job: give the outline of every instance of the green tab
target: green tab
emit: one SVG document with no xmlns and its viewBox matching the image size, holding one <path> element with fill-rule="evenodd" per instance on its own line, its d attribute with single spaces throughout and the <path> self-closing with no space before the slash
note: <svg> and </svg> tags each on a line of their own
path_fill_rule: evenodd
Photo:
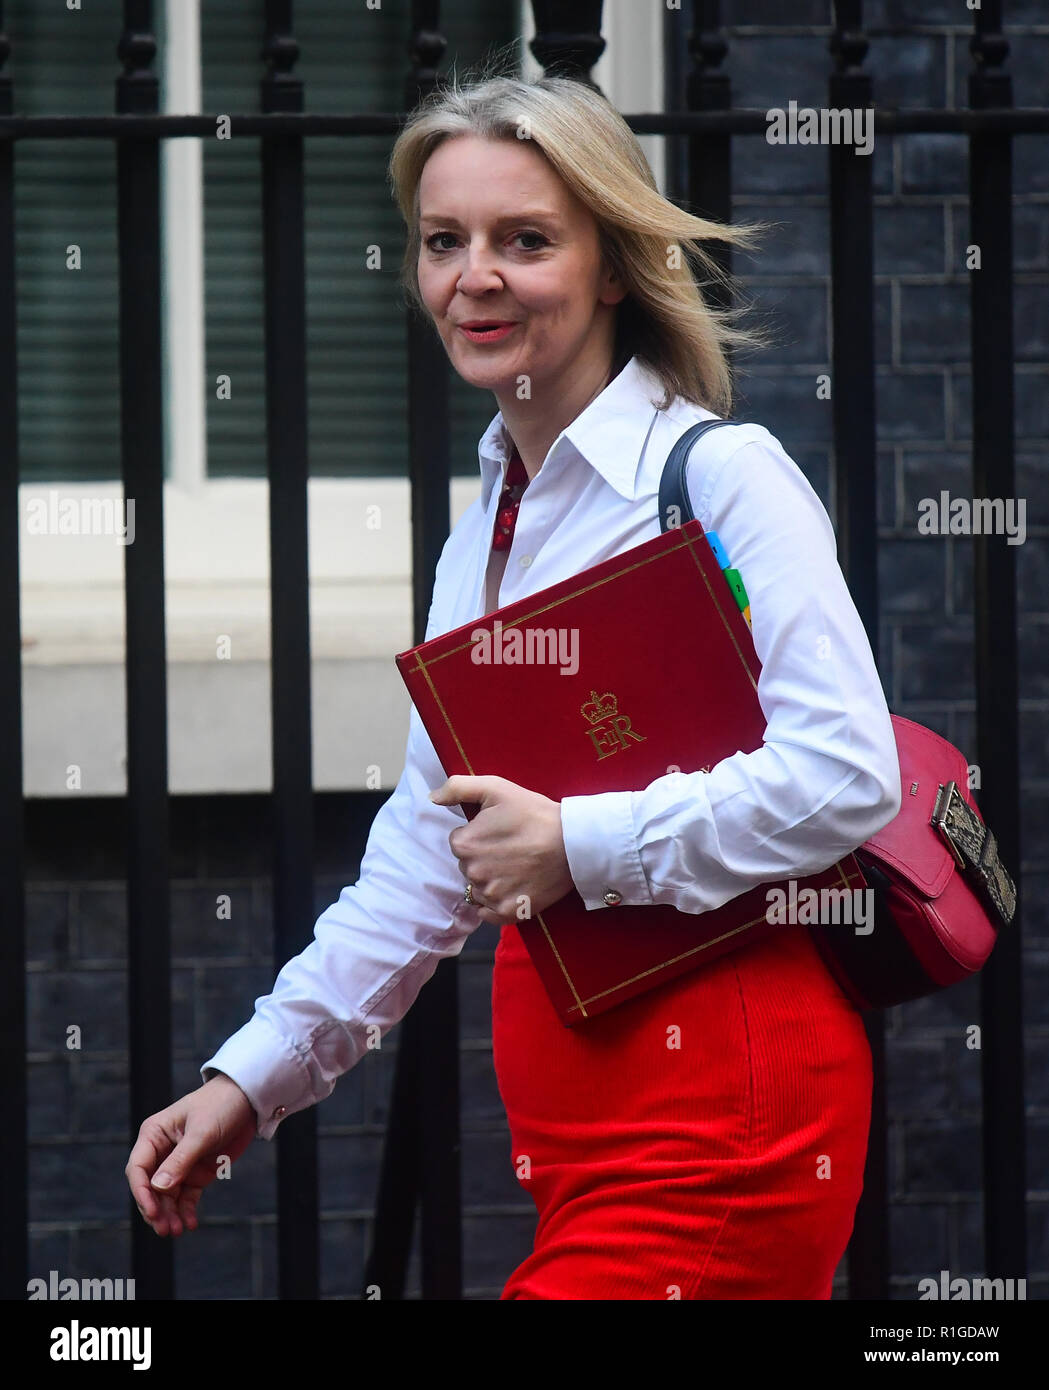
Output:
<svg viewBox="0 0 1049 1390">
<path fill-rule="evenodd" d="M 739 571 L 734 568 L 727 568 L 723 572 L 725 578 L 728 583 L 741 612 L 749 606 L 749 601 Z"/>
</svg>

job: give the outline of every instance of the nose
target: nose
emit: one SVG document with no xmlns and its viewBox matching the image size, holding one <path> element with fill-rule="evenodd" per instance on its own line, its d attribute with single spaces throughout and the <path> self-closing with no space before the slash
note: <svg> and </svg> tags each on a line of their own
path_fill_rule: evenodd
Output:
<svg viewBox="0 0 1049 1390">
<path fill-rule="evenodd" d="M 494 264 L 494 257 L 490 247 L 486 244 L 471 244 L 466 253 L 466 264 L 460 275 L 457 288 L 466 294 L 479 294 L 500 286 L 502 282 Z"/>
</svg>

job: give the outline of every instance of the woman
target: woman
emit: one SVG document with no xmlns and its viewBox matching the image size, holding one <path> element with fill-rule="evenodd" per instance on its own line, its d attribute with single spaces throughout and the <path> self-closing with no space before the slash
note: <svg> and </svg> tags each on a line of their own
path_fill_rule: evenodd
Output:
<svg viewBox="0 0 1049 1390">
<path fill-rule="evenodd" d="M 870 1109 L 871 1061 L 863 1025 L 800 928 L 714 961 L 570 1031 L 559 1023 L 513 924 L 519 895 L 528 894 L 534 915 L 575 887 L 592 911 L 619 903 L 669 903 L 692 914 L 715 908 L 756 885 L 822 870 L 862 843 L 899 811 L 899 771 L 892 729 L 869 644 L 836 561 L 833 528 L 813 489 L 766 428 L 749 425 L 710 432 L 693 452 L 688 481 L 695 515 L 718 534 L 748 587 L 767 730 L 764 746 L 697 773 L 656 778 L 646 789 L 551 800 L 496 776 L 447 778 L 413 709 L 404 774 L 373 824 L 358 880 L 319 918 L 311 946 L 287 964 L 251 1019 L 200 1069 L 205 1085 L 144 1123 L 126 1172 L 141 1213 L 159 1235 L 196 1227 L 196 1204 L 221 1152 L 237 1157 L 255 1135 L 271 1139 L 282 1117 L 317 1102 L 408 1009 L 442 957 L 456 954 L 481 922 L 502 924 L 493 977 L 493 1061 L 511 1132 L 513 1165 L 539 1212 L 534 1249 L 504 1287 L 503 1299 L 828 1298 L 861 1190 Z M 747 244 L 748 233 L 695 219 L 660 196 L 633 133 L 600 94 L 570 79 L 498 79 L 436 93 L 413 114 L 391 154 L 391 180 L 410 233 L 403 282 L 436 328 L 458 374 L 495 395 L 500 410 L 478 445 L 483 492 L 452 531 L 437 568 L 427 639 L 658 535 L 658 480 L 673 443 L 690 424 L 731 408 L 727 347 L 753 338 L 706 307 L 680 247 L 713 275 L 699 239 Z M 482 806 L 467 823 L 461 803 Z"/>
</svg>

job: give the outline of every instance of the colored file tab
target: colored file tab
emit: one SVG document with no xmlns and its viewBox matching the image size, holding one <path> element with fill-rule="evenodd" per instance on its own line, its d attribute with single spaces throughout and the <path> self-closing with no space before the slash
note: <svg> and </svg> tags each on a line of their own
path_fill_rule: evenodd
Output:
<svg viewBox="0 0 1049 1390">
<path fill-rule="evenodd" d="M 704 533 L 711 547 L 718 562 L 720 568 L 724 570 L 728 568 L 730 563 L 728 556 L 716 532 L 712 531 L 708 531 Z"/>
<path fill-rule="evenodd" d="M 732 591 L 738 605 L 749 627 L 752 627 L 749 600 L 738 571 L 730 566 L 729 557 L 716 532 L 708 531 L 704 533 Z"/>
<path fill-rule="evenodd" d="M 742 613 L 749 607 L 749 600 L 738 570 L 732 568 L 724 569 L 724 576 Z"/>
</svg>

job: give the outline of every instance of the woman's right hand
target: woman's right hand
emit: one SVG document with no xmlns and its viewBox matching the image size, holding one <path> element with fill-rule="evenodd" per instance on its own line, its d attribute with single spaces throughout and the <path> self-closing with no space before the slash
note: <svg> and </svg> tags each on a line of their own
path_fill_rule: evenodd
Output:
<svg viewBox="0 0 1049 1390">
<path fill-rule="evenodd" d="M 243 1153 L 257 1133 L 257 1116 L 247 1096 L 232 1079 L 218 1072 L 199 1088 L 143 1121 L 125 1169 L 130 1191 L 143 1218 L 160 1237 L 197 1228 L 196 1207 L 203 1189 L 216 1178 L 219 1162 L 224 1158 L 232 1162 Z M 173 1180 L 166 1188 L 157 1185 L 166 1174 Z"/>
</svg>

